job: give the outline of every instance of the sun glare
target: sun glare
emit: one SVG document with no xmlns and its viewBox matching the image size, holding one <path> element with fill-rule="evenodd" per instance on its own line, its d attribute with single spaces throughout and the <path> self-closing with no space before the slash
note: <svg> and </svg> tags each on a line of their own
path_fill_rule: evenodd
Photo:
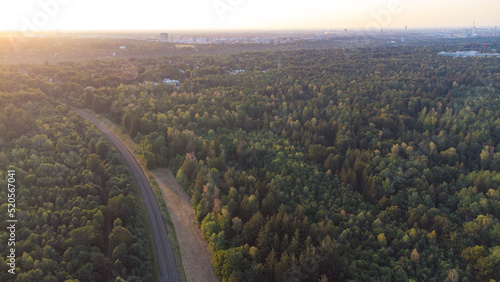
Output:
<svg viewBox="0 0 500 282">
<path fill-rule="evenodd" d="M 297 29 L 364 28 L 371 25 L 374 20 L 383 28 L 402 28 L 406 25 L 414 27 L 461 26 L 468 26 L 475 20 L 480 26 L 496 26 L 499 19 L 495 11 L 500 10 L 500 2 L 485 0 L 489 9 L 479 8 L 484 6 L 469 7 L 464 0 L 458 0 L 451 6 L 428 0 L 423 0 L 416 3 L 399 0 L 383 0 L 373 1 L 361 0 L 356 2 L 311 0 L 306 4 L 302 1 L 291 0 L 286 2 L 281 0 L 274 1 L 256 0 L 252 1 L 218 0 L 202 1 L 198 0 L 170 2 L 163 1 L 145 0 L 140 2 L 111 0 L 107 1 L 88 0 L 84 2 L 71 0 L 45 0 L 39 1 L 27 0 L 25 1 L 1 1 L 0 6 L 0 31 L 13 30 L 30 30 L 34 31 L 61 30 L 178 30 L 186 29 L 195 30 L 217 29 L 226 30 L 270 29 L 270 30 Z"/>
</svg>

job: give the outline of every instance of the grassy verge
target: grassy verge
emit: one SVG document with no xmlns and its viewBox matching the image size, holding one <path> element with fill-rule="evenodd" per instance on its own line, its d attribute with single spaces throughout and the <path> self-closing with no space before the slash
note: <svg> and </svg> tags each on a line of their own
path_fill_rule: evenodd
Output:
<svg viewBox="0 0 500 282">
<path fill-rule="evenodd" d="M 178 245 L 177 237 L 173 223 L 170 217 L 164 200 L 161 192 L 158 185 L 152 176 L 149 176 L 149 181 L 151 184 L 152 188 L 161 210 L 168 232 L 170 240 L 172 244 L 173 251 L 175 256 L 176 264 L 178 267 L 181 281 L 185 282 L 187 281 L 185 276 L 181 253 L 179 243 Z"/>
<path fill-rule="evenodd" d="M 137 201 L 139 202 L 139 206 L 143 214 L 143 218 L 145 225 L 146 230 L 148 231 L 147 234 L 149 242 L 150 250 L 152 255 L 153 261 L 152 260 L 153 265 L 152 265 L 154 276 L 155 281 L 160 281 L 159 273 L 159 269 L 156 255 L 156 251 L 154 247 L 153 239 L 151 229 L 149 223 L 147 219 L 147 215 L 144 203 L 141 199 L 141 201 Z M 135 197 L 141 197 L 139 194 L 139 190 L 137 188 Z"/>
</svg>

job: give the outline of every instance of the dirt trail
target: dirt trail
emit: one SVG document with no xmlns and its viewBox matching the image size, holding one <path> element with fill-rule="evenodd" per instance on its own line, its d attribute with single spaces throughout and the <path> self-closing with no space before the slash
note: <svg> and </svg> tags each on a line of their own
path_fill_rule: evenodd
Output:
<svg viewBox="0 0 500 282">
<path fill-rule="evenodd" d="M 218 281 L 211 264 L 212 259 L 212 255 L 207 244 L 204 240 L 200 230 L 197 225 L 195 215 L 188 196 L 177 182 L 170 169 L 156 169 L 151 172 L 161 191 L 166 202 L 167 208 L 175 229 L 180 248 L 187 281 L 196 281 L 205 282 Z"/>
</svg>

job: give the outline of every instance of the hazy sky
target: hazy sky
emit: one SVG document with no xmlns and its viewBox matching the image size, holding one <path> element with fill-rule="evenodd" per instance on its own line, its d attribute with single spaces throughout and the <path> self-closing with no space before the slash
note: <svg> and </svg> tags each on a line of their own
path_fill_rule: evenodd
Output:
<svg viewBox="0 0 500 282">
<path fill-rule="evenodd" d="M 456 27 L 471 26 L 474 19 L 477 26 L 493 26 L 500 25 L 500 0 L 494 0 L 366 0 L 310 0 L 306 1 L 286 0 L 148 0 L 135 1 L 125 0 L 1 0 L 0 5 L 0 30 L 104 30 L 123 29 L 146 30 L 171 30 L 188 29 L 192 30 L 221 29 L 270 29 L 275 30 L 361 28 L 403 28 L 407 24 L 409 28 L 426 27 Z"/>
</svg>

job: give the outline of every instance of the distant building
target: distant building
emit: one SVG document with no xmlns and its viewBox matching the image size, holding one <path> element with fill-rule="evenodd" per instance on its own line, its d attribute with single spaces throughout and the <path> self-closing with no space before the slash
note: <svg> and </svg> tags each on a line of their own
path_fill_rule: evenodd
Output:
<svg viewBox="0 0 500 282">
<path fill-rule="evenodd" d="M 228 71 L 230 75 L 234 75 L 238 74 L 243 73 L 246 71 L 242 69 L 237 69 L 239 70 L 234 70 Z"/>
<path fill-rule="evenodd" d="M 169 34 L 167 33 L 160 33 L 160 41 L 163 42 L 168 42 L 169 40 Z"/>
<path fill-rule="evenodd" d="M 495 57 L 500 58 L 500 54 L 498 53 L 480 53 L 476 51 L 465 51 L 451 52 L 447 52 L 441 51 L 443 52 L 439 52 L 438 55 L 447 56 L 451 56 L 455 58 L 462 57 L 460 58 L 467 57 Z"/>
<path fill-rule="evenodd" d="M 194 39 L 197 40 L 194 42 L 198 43 L 205 44 L 207 43 L 207 38 L 205 37 L 202 37 Z"/>
<path fill-rule="evenodd" d="M 465 51 L 451 52 L 447 52 L 441 51 L 443 52 L 439 52 L 438 55 L 447 56 L 451 56 L 455 58 L 460 57 L 472 57 L 477 56 L 478 52 L 476 51 Z"/>
<path fill-rule="evenodd" d="M 173 80 L 166 78 L 164 78 L 162 82 L 165 84 L 168 84 L 174 86 L 178 91 L 180 87 L 180 81 L 178 80 Z"/>
</svg>

